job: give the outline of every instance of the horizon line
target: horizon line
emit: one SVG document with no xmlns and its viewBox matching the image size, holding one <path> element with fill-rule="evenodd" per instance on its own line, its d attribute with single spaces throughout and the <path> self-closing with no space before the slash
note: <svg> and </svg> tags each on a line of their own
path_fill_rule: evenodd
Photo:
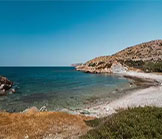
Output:
<svg viewBox="0 0 162 139">
<path fill-rule="evenodd" d="M 11 67 L 75 67 L 71 65 L 67 65 L 57 66 L 49 66 L 51 65 L 45 66 L 46 65 L 34 66 L 29 65 L 21 66 L 17 66 L 19 65 L 15 66 L 0 66 L 0 68 Z"/>
</svg>

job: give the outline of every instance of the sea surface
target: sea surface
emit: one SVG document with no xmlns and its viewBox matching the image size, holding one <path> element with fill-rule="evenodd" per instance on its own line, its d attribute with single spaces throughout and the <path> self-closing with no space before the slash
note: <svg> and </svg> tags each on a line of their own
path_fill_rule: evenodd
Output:
<svg viewBox="0 0 162 139">
<path fill-rule="evenodd" d="M 74 67 L 0 67 L 0 75 L 6 76 L 6 77 L 14 82 L 14 86 L 16 89 L 16 94 L 10 94 L 6 96 L 0 96 L 0 110 L 5 110 L 11 112 L 17 112 L 22 111 L 27 108 L 34 106 L 41 108 L 42 106 L 46 106 L 48 110 L 53 110 L 58 111 L 64 109 L 76 110 L 93 105 L 100 102 L 104 100 L 110 101 L 122 95 L 119 91 L 130 87 L 129 80 L 120 77 L 104 74 L 90 74 L 76 71 Z"/>
</svg>

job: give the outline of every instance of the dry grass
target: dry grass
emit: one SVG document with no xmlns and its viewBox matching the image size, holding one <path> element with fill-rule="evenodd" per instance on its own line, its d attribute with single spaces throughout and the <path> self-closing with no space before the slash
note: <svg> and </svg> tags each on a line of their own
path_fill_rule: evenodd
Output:
<svg viewBox="0 0 162 139">
<path fill-rule="evenodd" d="M 35 139 L 50 138 L 51 136 L 55 137 L 57 136 L 63 138 L 75 136 L 77 137 L 78 136 L 85 133 L 89 130 L 89 127 L 85 124 L 84 120 L 86 120 L 93 119 L 79 115 L 71 115 L 66 113 L 56 112 L 37 112 L 35 113 L 0 113 L 0 139 L 22 139 L 24 138 Z"/>
</svg>

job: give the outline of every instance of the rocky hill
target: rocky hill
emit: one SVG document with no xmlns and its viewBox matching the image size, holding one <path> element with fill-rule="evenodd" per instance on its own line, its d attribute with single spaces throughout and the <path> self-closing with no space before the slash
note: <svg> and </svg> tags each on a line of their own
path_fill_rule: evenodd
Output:
<svg viewBox="0 0 162 139">
<path fill-rule="evenodd" d="M 147 42 L 133 46 L 127 48 L 110 56 L 103 56 L 95 58 L 89 61 L 84 64 L 77 66 L 76 69 L 79 70 L 87 72 L 95 72 L 99 73 L 104 72 L 119 72 L 127 70 L 138 70 L 148 72 L 162 72 L 162 40 L 156 40 L 148 42 Z"/>
</svg>

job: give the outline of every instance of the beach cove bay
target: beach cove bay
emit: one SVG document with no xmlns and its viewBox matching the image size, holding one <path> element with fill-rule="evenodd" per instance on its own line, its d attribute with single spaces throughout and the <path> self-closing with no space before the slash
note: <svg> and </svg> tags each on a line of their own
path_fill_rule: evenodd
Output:
<svg viewBox="0 0 162 139">
<path fill-rule="evenodd" d="M 5 76 L 9 78 L 10 80 L 14 81 L 14 88 L 16 89 L 16 93 L 11 95 L 2 96 L 0 99 L 0 109 L 10 112 L 19 112 L 23 111 L 28 108 L 35 106 L 40 109 L 41 107 L 46 106 L 48 110 L 53 111 L 60 111 L 64 109 L 72 110 L 73 111 L 86 108 L 96 104 L 102 103 L 102 101 L 107 101 L 109 102 L 121 96 L 122 95 L 121 91 L 127 88 L 128 90 L 130 87 L 130 80 L 120 77 L 114 75 L 106 74 L 88 74 L 80 71 L 76 71 L 74 67 L 0 67 L 0 74 Z"/>
</svg>

